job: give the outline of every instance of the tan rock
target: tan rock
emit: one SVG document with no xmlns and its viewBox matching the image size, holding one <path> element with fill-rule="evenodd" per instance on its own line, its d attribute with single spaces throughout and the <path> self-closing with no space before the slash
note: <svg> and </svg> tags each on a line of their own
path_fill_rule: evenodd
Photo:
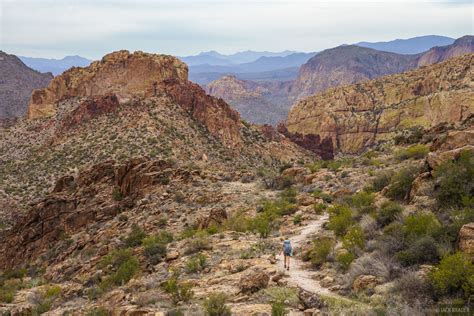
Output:
<svg viewBox="0 0 474 316">
<path fill-rule="evenodd" d="M 175 250 L 176 251 L 171 251 L 167 252 L 165 260 L 167 261 L 171 261 L 175 260 L 179 258 L 180 254 L 179 252 Z"/>
<path fill-rule="evenodd" d="M 372 275 L 360 275 L 354 280 L 352 288 L 356 292 L 364 291 L 368 289 L 374 289 L 377 284 L 377 277 Z"/>
<path fill-rule="evenodd" d="M 404 73 L 381 78 L 354 85 L 331 89 L 298 102 L 291 108 L 287 122 L 287 127 L 290 132 L 295 133 L 318 135 L 322 138 L 331 137 L 335 150 L 345 153 L 356 153 L 374 144 L 377 140 L 386 138 L 397 128 L 406 128 L 418 125 L 425 127 L 431 127 L 443 122 L 453 123 L 462 121 L 474 112 L 474 92 L 472 85 L 474 54 L 469 54 L 448 60 L 442 63 L 432 65 Z"/>
<path fill-rule="evenodd" d="M 241 278 L 239 283 L 239 287 L 242 293 L 252 293 L 267 287 L 269 282 L 270 278 L 269 274 L 262 269 L 257 267 L 245 273 Z"/>
<path fill-rule="evenodd" d="M 459 237 L 458 235 L 459 243 L 459 249 L 470 256 L 474 259 L 474 222 L 463 225 L 459 232 Z"/>
</svg>

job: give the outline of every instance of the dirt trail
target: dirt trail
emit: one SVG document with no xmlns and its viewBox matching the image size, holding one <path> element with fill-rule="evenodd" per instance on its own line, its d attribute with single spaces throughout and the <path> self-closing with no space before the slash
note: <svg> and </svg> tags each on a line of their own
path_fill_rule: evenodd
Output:
<svg viewBox="0 0 474 316">
<path fill-rule="evenodd" d="M 339 295 L 320 285 L 319 281 L 312 278 L 314 272 L 305 269 L 305 264 L 299 259 L 295 257 L 292 257 L 290 263 L 290 270 L 284 272 L 289 276 L 288 279 L 289 283 L 300 287 L 305 290 L 313 293 L 331 296 L 339 296 Z M 296 235 L 290 238 L 293 248 L 297 249 L 301 247 L 309 237 L 319 231 L 324 223 L 328 220 L 328 215 L 326 214 L 316 220 L 309 223 L 301 229 L 298 235 Z M 281 253 L 277 258 L 279 267 L 283 270 L 283 256 Z"/>
</svg>

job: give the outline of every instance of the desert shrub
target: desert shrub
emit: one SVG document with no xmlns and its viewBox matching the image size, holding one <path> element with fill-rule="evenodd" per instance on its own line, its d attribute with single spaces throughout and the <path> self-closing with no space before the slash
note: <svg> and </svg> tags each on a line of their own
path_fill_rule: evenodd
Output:
<svg viewBox="0 0 474 316">
<path fill-rule="evenodd" d="M 331 195 L 324 193 L 319 189 L 317 189 L 313 191 L 312 196 L 318 198 L 322 199 L 324 202 L 328 203 L 332 203 L 333 199 L 333 197 Z"/>
<path fill-rule="evenodd" d="M 449 222 L 442 226 L 442 233 L 448 242 L 454 243 L 457 239 L 459 231 L 463 225 L 469 223 L 474 222 L 474 205 L 470 205 L 466 203 L 465 207 L 461 209 L 456 209 L 448 211 L 449 217 Z"/>
<path fill-rule="evenodd" d="M 291 168 L 294 166 L 292 165 L 294 164 L 287 162 L 283 164 L 279 167 L 279 172 L 281 173 L 287 169 Z"/>
<path fill-rule="evenodd" d="M 419 276 L 417 272 L 408 271 L 399 278 L 395 280 L 394 285 L 393 291 L 400 294 L 405 301 L 410 302 L 414 302 L 415 300 L 430 301 L 430 297 L 432 293 L 432 288 L 430 283 L 426 280 Z"/>
<path fill-rule="evenodd" d="M 436 263 L 439 259 L 439 255 L 438 246 L 435 240 L 431 237 L 423 237 L 415 241 L 411 244 L 407 250 L 401 251 L 396 254 L 397 259 L 404 265 L 407 266 L 415 264 L 428 263 Z"/>
<path fill-rule="evenodd" d="M 206 266 L 207 262 L 207 257 L 203 254 L 199 254 L 189 259 L 186 263 L 186 272 L 189 273 L 194 273 L 202 271 Z"/>
<path fill-rule="evenodd" d="M 146 233 L 143 231 L 141 227 L 136 224 L 133 224 L 131 228 L 131 232 L 129 234 L 125 239 L 124 242 L 127 247 L 135 247 L 139 246 L 142 242 L 142 240 L 146 237 Z"/>
<path fill-rule="evenodd" d="M 288 311 L 284 303 L 284 301 L 276 301 L 271 303 L 271 315 L 274 316 L 283 316 L 288 314 Z"/>
<path fill-rule="evenodd" d="M 460 252 L 454 254 L 445 256 L 430 274 L 430 279 L 437 293 L 442 295 L 447 294 L 455 294 L 459 292 L 464 292 L 465 297 L 469 297 L 472 293 L 474 289 L 474 266 L 470 259 Z"/>
<path fill-rule="evenodd" d="M 389 280 L 391 273 L 391 265 L 390 258 L 381 255 L 376 253 L 370 254 L 365 254 L 353 261 L 349 268 L 348 275 L 347 274 L 348 280 L 351 286 L 355 279 L 360 275 L 373 275 L 378 277 L 383 280 Z"/>
<path fill-rule="evenodd" d="M 375 196 L 373 193 L 365 192 L 366 191 L 362 191 L 355 194 L 351 197 L 350 203 L 360 214 L 370 213 L 375 210 L 374 204 Z"/>
<path fill-rule="evenodd" d="M 350 252 L 346 251 L 348 252 L 343 252 L 339 254 L 336 256 L 336 260 L 341 266 L 344 271 L 346 271 L 354 260 L 356 258 L 354 254 Z"/>
<path fill-rule="evenodd" d="M 407 129 L 400 131 L 396 136 L 395 134 L 394 140 L 395 144 L 399 145 L 400 144 L 411 144 L 419 142 L 422 138 L 424 134 L 424 128 L 421 126 L 414 126 Z"/>
<path fill-rule="evenodd" d="M 296 215 L 293 218 L 293 223 L 294 225 L 298 225 L 301 224 L 302 220 L 302 215 L 300 214 Z"/>
<path fill-rule="evenodd" d="M 361 226 L 355 226 L 348 230 L 346 234 L 344 235 L 343 240 L 343 246 L 347 249 L 352 252 L 354 252 L 359 249 L 362 250 L 365 246 L 365 238 L 364 233 L 360 227 Z"/>
<path fill-rule="evenodd" d="M 291 187 L 292 188 L 287 188 L 280 193 L 280 198 L 290 203 L 296 203 L 296 198 L 297 192 L 295 188 Z"/>
<path fill-rule="evenodd" d="M 415 159 L 420 159 L 425 157 L 429 153 L 429 149 L 427 145 L 420 144 L 416 144 L 409 147 L 405 149 L 401 149 L 394 153 L 397 160 L 401 161 L 412 158 Z"/>
<path fill-rule="evenodd" d="M 146 237 L 142 240 L 142 244 L 144 247 L 143 253 L 150 263 L 154 265 L 159 263 L 166 256 L 167 248 L 167 244 L 169 241 L 169 237 L 164 237 L 157 233 L 157 235 Z"/>
<path fill-rule="evenodd" d="M 433 236 L 438 233 L 441 226 L 436 216 L 430 213 L 418 213 L 409 216 L 405 218 L 403 226 L 403 231 L 405 236 L 408 241 L 412 241 L 424 236 Z"/>
<path fill-rule="evenodd" d="M 238 211 L 233 214 L 227 218 L 223 224 L 223 227 L 227 230 L 238 232 L 244 232 L 249 230 L 249 218 L 245 215 L 243 211 Z"/>
<path fill-rule="evenodd" d="M 249 223 L 250 223 L 251 230 L 259 234 L 261 238 L 266 238 L 268 237 L 272 230 L 272 221 L 270 217 L 266 214 L 259 214 L 253 218 Z"/>
<path fill-rule="evenodd" d="M 328 228 L 334 231 L 337 236 L 343 236 L 347 231 L 349 227 L 353 224 L 352 213 L 351 209 L 347 206 L 343 205 L 335 205 L 328 210 L 330 215 L 329 219 Z"/>
<path fill-rule="evenodd" d="M 390 184 L 387 191 L 387 196 L 393 199 L 400 200 L 404 200 L 410 191 L 413 182 L 416 176 L 417 172 L 417 168 L 413 167 L 407 167 L 394 174 L 390 181 Z"/>
<path fill-rule="evenodd" d="M 171 277 L 161 284 L 162 288 L 170 295 L 172 300 L 175 305 L 180 301 L 187 302 L 193 298 L 194 294 L 192 288 L 192 284 L 187 282 L 180 282 L 178 279 L 178 275 L 174 273 Z"/>
<path fill-rule="evenodd" d="M 120 188 L 116 187 L 115 187 L 112 193 L 112 196 L 113 200 L 118 201 L 124 200 L 123 199 L 124 197 L 120 190 Z"/>
<path fill-rule="evenodd" d="M 57 286 L 47 286 L 39 295 L 37 298 L 37 301 L 35 305 L 33 314 L 42 314 L 50 310 L 52 306 L 55 301 L 61 294 L 61 287 Z"/>
<path fill-rule="evenodd" d="M 129 249 L 120 249 L 114 251 L 102 259 L 99 265 L 108 275 L 101 281 L 100 287 L 102 290 L 106 290 L 114 286 L 120 286 L 126 283 L 134 277 L 138 273 L 140 269 L 138 260 L 134 257 Z"/>
<path fill-rule="evenodd" d="M 309 258 L 314 266 L 318 267 L 327 261 L 327 260 L 333 249 L 334 245 L 334 240 L 333 240 L 329 238 L 320 238 L 313 241 L 313 246 L 310 251 L 309 254 Z"/>
<path fill-rule="evenodd" d="M 230 308 L 226 305 L 228 298 L 226 294 L 222 293 L 211 293 L 206 299 L 203 304 L 204 309 L 206 313 L 206 315 L 213 316 L 230 316 L 231 312 Z"/>
<path fill-rule="evenodd" d="M 382 190 L 384 188 L 389 185 L 392 178 L 394 174 L 394 172 L 390 170 L 391 171 L 384 171 L 377 173 L 371 184 L 372 189 L 377 192 Z"/>
<path fill-rule="evenodd" d="M 318 203 L 314 205 L 314 209 L 315 213 L 319 215 L 323 213 L 323 212 L 327 207 L 327 205 L 323 203 Z"/>
<path fill-rule="evenodd" d="M 308 164 L 305 166 L 311 171 L 309 172 L 314 173 L 320 170 L 321 168 L 321 163 L 319 162 L 316 162 Z"/>
<path fill-rule="evenodd" d="M 187 254 L 191 254 L 199 252 L 205 250 L 210 250 L 212 247 L 209 239 L 206 232 L 200 232 L 196 234 L 195 234 L 194 238 L 188 242 L 185 252 Z"/>
<path fill-rule="evenodd" d="M 377 248 L 383 252 L 391 255 L 399 251 L 406 249 L 406 244 L 403 226 L 403 224 L 398 222 L 392 222 L 392 223 L 384 227 L 383 231 L 383 235 L 378 238 L 377 243 L 378 247 Z"/>
<path fill-rule="evenodd" d="M 437 201 L 440 206 L 457 207 L 463 206 L 463 198 L 468 197 L 472 197 L 474 194 L 474 158 L 471 152 L 467 151 L 463 151 L 457 160 L 453 161 L 449 161 L 436 168 L 434 174 L 439 183 L 439 186 L 436 192 L 436 197 Z"/>
<path fill-rule="evenodd" d="M 389 224 L 394 221 L 397 217 L 399 215 L 402 213 L 403 209 L 401 205 L 395 202 L 391 201 L 385 201 L 381 206 L 377 214 L 377 221 L 380 225 L 385 226 Z"/>
</svg>

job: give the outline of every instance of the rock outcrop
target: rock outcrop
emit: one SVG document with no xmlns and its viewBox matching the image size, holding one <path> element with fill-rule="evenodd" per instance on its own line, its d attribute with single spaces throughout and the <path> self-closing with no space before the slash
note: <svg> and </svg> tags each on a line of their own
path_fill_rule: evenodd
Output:
<svg viewBox="0 0 474 316">
<path fill-rule="evenodd" d="M 66 99 L 78 97 L 94 98 L 85 105 L 81 105 L 77 112 L 92 111 L 89 109 L 96 109 L 100 111 L 106 111 L 103 106 L 104 102 L 98 102 L 97 96 L 115 95 L 120 103 L 126 102 L 133 98 L 141 98 L 156 97 L 164 94 L 191 113 L 194 118 L 206 126 L 213 135 L 219 138 L 228 146 L 237 146 L 241 144 L 241 140 L 239 132 L 240 120 L 238 113 L 230 108 L 225 102 L 209 96 L 197 85 L 187 81 L 188 71 L 187 66 L 176 58 L 168 55 L 161 55 L 138 52 L 119 51 L 104 56 L 101 61 L 94 62 L 88 67 L 82 68 L 74 67 L 54 79 L 46 89 L 35 90 L 32 94 L 28 109 L 28 118 L 31 120 L 52 117 L 58 110 L 58 103 Z"/>
<path fill-rule="evenodd" d="M 263 270 L 258 268 L 254 268 L 248 271 L 241 277 L 239 285 L 240 289 L 242 293 L 253 293 L 267 287 L 270 280 L 270 276 Z"/>
<path fill-rule="evenodd" d="M 25 115 L 30 97 L 33 90 L 45 87 L 47 86 L 53 77 L 51 73 L 41 73 L 27 67 L 20 59 L 13 55 L 0 51 L 0 73 L 2 77 L 0 83 L 0 120 L 19 118 Z"/>
<path fill-rule="evenodd" d="M 474 223 L 469 223 L 464 225 L 463 225 L 460 231 L 459 232 L 459 249 L 474 259 Z"/>
<path fill-rule="evenodd" d="M 323 139 L 328 137 L 332 140 L 335 150 L 345 153 L 357 153 L 381 140 L 388 139 L 395 130 L 418 126 L 428 128 L 444 122 L 450 123 L 459 122 L 470 116 L 474 111 L 474 97 L 473 74 L 474 54 L 468 54 L 434 65 L 423 67 L 417 70 L 385 77 L 359 84 L 331 89 L 325 92 L 305 99 L 295 104 L 290 111 L 287 123 L 288 130 L 292 133 L 299 133 L 303 135 L 318 135 Z"/>
</svg>

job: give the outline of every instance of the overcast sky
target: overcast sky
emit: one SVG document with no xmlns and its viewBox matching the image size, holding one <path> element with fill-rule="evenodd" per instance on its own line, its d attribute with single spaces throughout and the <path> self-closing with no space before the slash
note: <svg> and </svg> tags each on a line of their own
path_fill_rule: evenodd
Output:
<svg viewBox="0 0 474 316">
<path fill-rule="evenodd" d="M 139 50 L 184 56 L 210 50 L 216 50 L 223 53 L 231 53 L 244 50 L 262 50 L 279 51 L 283 50 L 316 51 L 346 43 L 354 43 L 360 41 L 379 41 L 433 34 L 455 37 L 473 33 L 473 21 L 474 9 L 473 0 L 434 1 L 420 0 L 398 1 L 394 0 L 368 1 L 334 0 L 330 1 L 288 0 L 220 0 L 216 1 L 202 0 L 0 0 L 0 49 L 10 53 L 27 56 L 60 58 L 66 55 L 79 55 L 91 58 L 99 58 L 106 53 L 120 49 Z"/>
</svg>

